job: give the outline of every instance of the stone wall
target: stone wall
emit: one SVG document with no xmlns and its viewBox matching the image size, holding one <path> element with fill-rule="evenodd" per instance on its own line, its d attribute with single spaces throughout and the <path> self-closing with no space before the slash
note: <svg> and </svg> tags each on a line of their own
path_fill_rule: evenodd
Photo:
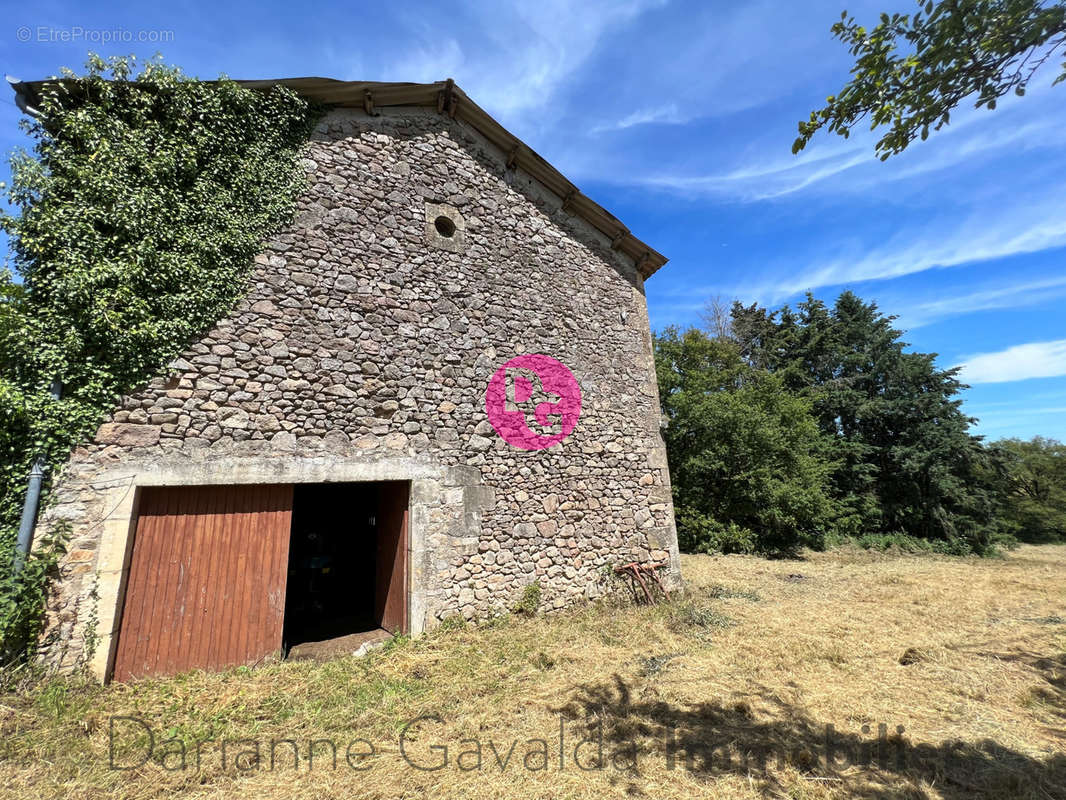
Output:
<svg viewBox="0 0 1066 800">
<path fill-rule="evenodd" d="M 49 611 L 49 658 L 67 664 L 82 653 L 85 636 L 96 633 L 105 652 L 110 642 L 138 486 L 184 483 L 412 478 L 413 630 L 428 628 L 452 613 L 474 618 L 507 608 L 533 580 L 540 583 L 546 609 L 602 593 L 608 567 L 629 560 L 670 562 L 672 581 L 679 580 L 675 530 L 642 282 L 629 259 L 611 250 L 608 238 L 561 209 L 562 201 L 523 173 L 505 169 L 505 156 L 465 125 L 425 109 L 404 108 L 373 117 L 348 109 L 330 112 L 315 133 L 305 163 L 311 181 L 294 225 L 270 241 L 257 262 L 247 295 L 234 310 L 170 365 L 169 373 L 121 400 L 91 444 L 74 452 L 42 525 L 63 518 L 73 525 L 74 540 Z M 489 378 L 503 362 L 523 353 L 546 353 L 568 365 L 581 386 L 584 410 L 574 432 L 562 443 L 541 451 L 518 450 L 498 437 L 485 416 L 484 395 Z M 452 237 L 440 236 L 432 221 L 443 213 L 456 224 Z"/>
</svg>

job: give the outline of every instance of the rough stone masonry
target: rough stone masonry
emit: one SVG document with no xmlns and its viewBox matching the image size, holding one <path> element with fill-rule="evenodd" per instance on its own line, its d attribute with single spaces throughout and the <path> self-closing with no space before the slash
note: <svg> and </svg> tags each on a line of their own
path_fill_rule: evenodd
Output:
<svg viewBox="0 0 1066 800">
<path fill-rule="evenodd" d="M 74 536 L 48 609 L 45 658 L 64 667 L 91 657 L 101 672 L 115 627 L 129 551 L 137 486 L 173 484 L 411 479 L 411 628 L 417 633 L 456 613 L 471 620 L 510 608 L 530 582 L 539 582 L 545 610 L 603 594 L 611 567 L 631 560 L 668 562 L 667 581 L 679 582 L 676 535 L 642 279 L 630 258 L 611 249 L 609 238 L 563 208 L 565 202 L 519 169 L 468 124 L 420 107 L 400 107 L 371 116 L 354 109 L 333 109 L 316 129 L 303 163 L 310 179 L 294 224 L 266 244 L 243 301 L 171 364 L 167 373 L 119 401 L 91 444 L 77 450 L 60 474 L 54 498 L 40 525 L 69 521 Z M 545 353 L 565 363 L 580 384 L 584 406 L 577 427 L 565 441 L 539 452 L 516 449 L 498 436 L 485 416 L 485 390 L 491 375 L 508 359 L 524 353 Z M 456 226 L 450 237 L 438 232 L 434 221 L 443 214 Z"/>
</svg>

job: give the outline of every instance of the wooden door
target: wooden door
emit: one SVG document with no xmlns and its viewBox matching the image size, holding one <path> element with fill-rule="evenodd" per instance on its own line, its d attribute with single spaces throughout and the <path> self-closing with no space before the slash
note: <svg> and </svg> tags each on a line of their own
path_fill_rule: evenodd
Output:
<svg viewBox="0 0 1066 800">
<path fill-rule="evenodd" d="M 408 631 L 407 610 L 407 548 L 409 484 L 405 482 L 388 482 L 381 485 L 376 522 L 376 537 L 377 541 L 376 566 L 375 616 L 380 622 L 380 627 L 392 633 L 400 633 Z"/>
<path fill-rule="evenodd" d="M 113 671 L 114 681 L 155 674 L 170 674 L 194 668 L 215 669 L 254 662 L 281 650 L 293 492 L 292 485 L 247 485 L 146 488 L 142 490 Z"/>
</svg>

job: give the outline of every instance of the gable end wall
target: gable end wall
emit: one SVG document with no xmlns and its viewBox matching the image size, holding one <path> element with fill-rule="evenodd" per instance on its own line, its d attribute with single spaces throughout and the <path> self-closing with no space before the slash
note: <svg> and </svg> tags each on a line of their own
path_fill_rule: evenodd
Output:
<svg viewBox="0 0 1066 800">
<path fill-rule="evenodd" d="M 171 364 L 168 373 L 121 400 L 90 445 L 77 450 L 63 472 L 41 525 L 67 520 L 75 535 L 49 608 L 46 659 L 67 666 L 84 657 L 86 638 L 98 640 L 91 666 L 102 677 L 107 667 L 132 537 L 138 487 L 151 485 L 411 479 L 412 631 L 431 628 L 451 613 L 473 619 L 510 608 L 528 584 L 539 581 L 546 609 L 602 594 L 610 567 L 631 560 L 668 562 L 670 583 L 679 582 L 676 538 L 643 286 L 630 259 L 612 251 L 607 237 L 561 209 L 563 201 L 520 172 L 505 170 L 506 157 L 465 125 L 422 108 L 389 109 L 374 118 L 350 109 L 331 111 L 316 131 L 305 159 L 310 184 L 293 225 L 266 244 L 243 301 Z M 540 352 L 567 364 L 582 388 L 583 411 L 575 431 L 560 445 L 534 453 L 515 449 L 495 434 L 484 413 L 484 390 L 495 369 L 515 355 Z M 442 242 L 427 217 L 444 209 L 459 217 L 461 236 Z"/>
</svg>

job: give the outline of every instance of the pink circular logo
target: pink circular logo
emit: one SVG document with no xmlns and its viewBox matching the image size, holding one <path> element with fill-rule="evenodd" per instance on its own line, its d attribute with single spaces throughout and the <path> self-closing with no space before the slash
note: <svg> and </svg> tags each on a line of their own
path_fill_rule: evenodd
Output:
<svg viewBox="0 0 1066 800">
<path fill-rule="evenodd" d="M 504 364 L 495 372 L 488 385 L 485 404 L 489 421 L 500 436 L 511 445 L 524 450 L 537 450 L 549 447 L 563 440 L 573 431 L 581 412 L 581 392 L 578 383 L 568 368 L 556 359 L 540 354 L 529 354 L 515 357 Z"/>
</svg>

